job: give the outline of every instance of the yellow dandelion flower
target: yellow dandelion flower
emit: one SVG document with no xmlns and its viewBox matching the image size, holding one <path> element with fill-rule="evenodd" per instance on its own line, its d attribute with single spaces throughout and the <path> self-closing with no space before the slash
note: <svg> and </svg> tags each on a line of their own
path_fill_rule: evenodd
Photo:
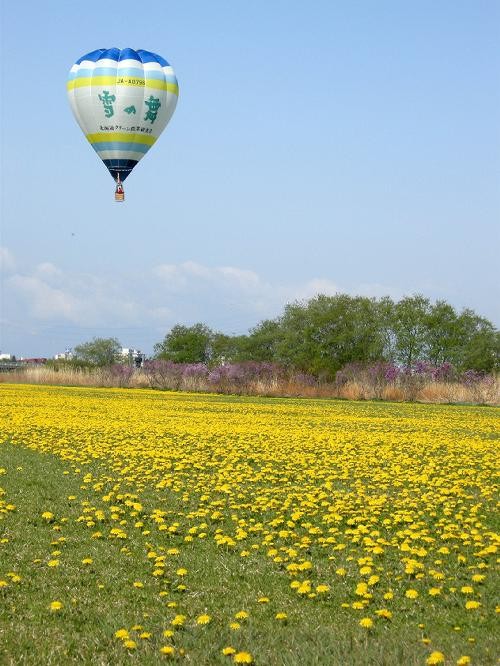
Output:
<svg viewBox="0 0 500 666">
<path fill-rule="evenodd" d="M 419 595 L 418 591 L 414 589 L 407 589 L 405 593 L 405 597 L 411 599 L 416 599 Z"/>
<path fill-rule="evenodd" d="M 63 606 L 62 602 L 55 600 L 57 601 L 52 601 L 50 604 L 50 610 L 55 612 L 60 610 L 64 607 Z"/>
<path fill-rule="evenodd" d="M 211 616 L 207 614 L 203 614 L 199 616 L 198 616 L 196 620 L 196 623 L 199 625 L 204 625 L 208 624 L 211 620 Z"/>
<path fill-rule="evenodd" d="M 169 638 L 173 636 L 174 635 L 174 631 L 169 629 L 167 629 L 163 631 L 163 636 L 167 638 Z"/>
<path fill-rule="evenodd" d="M 52 512 L 46 511 L 41 514 L 41 516 L 42 518 L 48 521 L 52 520 L 54 518 L 54 514 Z"/>
<path fill-rule="evenodd" d="M 247 611 L 243 611 L 243 610 L 238 612 L 234 615 L 235 619 L 240 620 L 246 619 L 249 617 L 249 613 Z"/>
<path fill-rule="evenodd" d="M 133 587 L 138 588 L 143 588 L 144 586 L 144 584 L 143 583 L 139 581 L 135 581 L 134 583 L 133 581 Z"/>
<path fill-rule="evenodd" d="M 316 592 L 320 593 L 320 594 L 329 592 L 330 588 L 329 585 L 323 584 L 321 584 L 316 587 Z"/>
<path fill-rule="evenodd" d="M 176 573 L 179 577 L 183 577 L 184 576 L 188 573 L 187 569 L 183 568 L 178 568 L 180 569 L 177 569 Z"/>
<path fill-rule="evenodd" d="M 167 645 L 160 648 L 160 653 L 161 653 L 167 656 L 173 656 L 175 653 L 175 648 L 172 646 Z"/>
<path fill-rule="evenodd" d="M 129 636 L 129 632 L 125 629 L 124 628 L 117 630 L 114 634 L 116 638 L 121 639 L 127 639 Z"/>
<path fill-rule="evenodd" d="M 171 622 L 171 625 L 177 627 L 181 627 L 185 624 L 186 618 L 186 616 L 181 614 L 177 614 Z"/>
<path fill-rule="evenodd" d="M 445 659 L 443 652 L 435 651 L 427 658 L 426 663 L 428 666 L 432 666 L 444 663 Z"/>
<path fill-rule="evenodd" d="M 471 663 L 471 659 L 469 656 L 465 655 L 463 655 L 457 660 L 456 665 L 459 666 L 466 666 Z"/>
<path fill-rule="evenodd" d="M 275 619 L 282 621 L 286 621 L 288 618 L 287 613 L 285 612 L 279 612 L 275 614 Z"/>
<path fill-rule="evenodd" d="M 47 566 L 52 568 L 60 566 L 59 565 L 59 560 L 57 559 L 53 559 L 48 561 Z"/>
<path fill-rule="evenodd" d="M 470 600 L 465 603 L 465 607 L 467 610 L 471 610 L 479 608 L 481 605 L 481 603 L 477 601 L 471 600 Z"/>
<path fill-rule="evenodd" d="M 253 662 L 253 658 L 250 652 L 238 652 L 233 656 L 233 660 L 235 663 L 242 664 L 252 664 Z"/>
<path fill-rule="evenodd" d="M 125 646 L 128 650 L 132 650 L 136 649 L 137 645 L 137 644 L 134 640 L 128 639 L 123 642 L 124 648 Z"/>
<path fill-rule="evenodd" d="M 227 646 L 222 649 L 222 653 L 224 656 L 228 656 L 232 655 L 236 653 L 236 649 L 234 647 L 230 646 Z"/>
<path fill-rule="evenodd" d="M 234 631 L 236 631 L 240 629 L 241 628 L 241 624 L 238 622 L 232 622 L 229 624 L 229 628 Z"/>
<path fill-rule="evenodd" d="M 271 600 L 267 597 L 261 597 L 257 600 L 259 604 L 260 603 L 269 603 L 270 601 Z"/>
<path fill-rule="evenodd" d="M 301 595 L 309 594 L 311 591 L 311 587 L 309 582 L 308 581 L 304 581 L 300 586 L 296 588 L 296 592 Z"/>
</svg>

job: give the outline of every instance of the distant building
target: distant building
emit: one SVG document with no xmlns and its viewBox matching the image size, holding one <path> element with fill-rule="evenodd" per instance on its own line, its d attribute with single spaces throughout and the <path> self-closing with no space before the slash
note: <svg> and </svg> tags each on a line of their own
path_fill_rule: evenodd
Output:
<svg viewBox="0 0 500 666">
<path fill-rule="evenodd" d="M 70 360 L 73 358 L 73 354 L 72 350 L 69 348 L 64 351 L 65 352 L 55 354 L 54 357 L 55 360 Z"/>
<path fill-rule="evenodd" d="M 142 367 L 144 363 L 144 354 L 139 350 L 132 348 L 121 348 L 121 354 L 123 362 L 127 362 L 131 365 L 133 365 L 136 367 Z"/>
<path fill-rule="evenodd" d="M 0 353 L 0 361 L 15 361 L 16 359 L 15 355 L 10 354 L 6 353 Z"/>
</svg>

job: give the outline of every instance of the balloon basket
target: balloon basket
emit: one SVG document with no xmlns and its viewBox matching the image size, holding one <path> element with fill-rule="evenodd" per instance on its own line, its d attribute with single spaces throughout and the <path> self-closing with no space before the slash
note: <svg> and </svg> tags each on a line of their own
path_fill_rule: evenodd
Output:
<svg viewBox="0 0 500 666">
<path fill-rule="evenodd" d="M 125 198 L 123 186 L 120 178 L 120 174 L 118 174 L 116 179 L 115 200 L 119 202 L 123 202 Z"/>
</svg>

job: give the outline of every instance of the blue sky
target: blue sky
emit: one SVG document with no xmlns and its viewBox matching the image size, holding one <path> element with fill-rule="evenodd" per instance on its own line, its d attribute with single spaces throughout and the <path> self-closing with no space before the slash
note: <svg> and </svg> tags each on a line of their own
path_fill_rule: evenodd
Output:
<svg viewBox="0 0 500 666">
<path fill-rule="evenodd" d="M 0 350 L 22 356 L 48 356 L 96 336 L 115 336 L 124 344 L 150 352 L 173 324 L 201 321 L 227 333 L 241 333 L 264 318 L 278 316 L 286 302 L 337 291 L 375 296 L 419 293 L 471 309 L 500 323 L 500 294 L 498 274 L 500 199 L 500 5 L 497 1 L 381 2 L 218 1 L 79 3 L 29 1 L 2 3 L 2 200 L 1 219 L 2 301 Z M 160 53 L 174 66 L 181 92 L 176 111 L 162 137 L 126 181 L 126 203 L 113 202 L 114 182 L 72 118 L 64 87 L 71 64 L 87 51 L 110 46 L 141 48 Z"/>
</svg>

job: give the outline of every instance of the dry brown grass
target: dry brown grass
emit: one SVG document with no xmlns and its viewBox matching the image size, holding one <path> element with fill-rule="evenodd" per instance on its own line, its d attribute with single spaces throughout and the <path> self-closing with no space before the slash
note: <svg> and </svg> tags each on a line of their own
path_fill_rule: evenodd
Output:
<svg viewBox="0 0 500 666">
<path fill-rule="evenodd" d="M 213 392 L 275 397 L 336 398 L 351 400 L 379 400 L 402 402 L 411 401 L 452 404 L 462 403 L 500 405 L 500 378 L 487 378 L 470 386 L 457 382 L 428 381 L 422 384 L 406 384 L 391 383 L 384 386 L 375 386 L 359 381 L 350 381 L 339 387 L 329 383 L 313 384 L 302 384 L 292 379 L 285 380 L 271 379 L 254 381 L 245 386 L 238 386 L 230 384 L 214 385 L 203 378 L 195 377 L 188 377 L 165 382 L 161 387 L 166 390 L 176 390 L 196 392 Z M 124 379 L 105 369 L 77 369 L 65 368 L 57 370 L 41 366 L 16 371 L 0 373 L 0 383 L 18 383 L 94 387 L 107 387 L 158 388 L 153 386 L 147 374 L 140 370 L 134 371 L 130 378 Z"/>
</svg>

